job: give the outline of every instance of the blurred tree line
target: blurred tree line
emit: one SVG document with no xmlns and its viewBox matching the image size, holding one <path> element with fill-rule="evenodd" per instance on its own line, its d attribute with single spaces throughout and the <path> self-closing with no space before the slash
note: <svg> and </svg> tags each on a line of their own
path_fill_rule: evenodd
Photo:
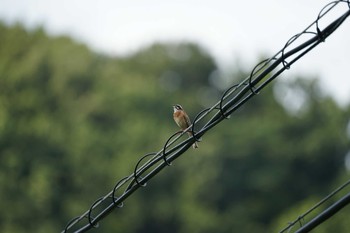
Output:
<svg viewBox="0 0 350 233">
<path fill-rule="evenodd" d="M 131 173 L 137 161 L 143 154 L 160 149 L 168 137 L 178 130 L 172 118 L 172 104 L 181 103 L 192 117 L 202 109 L 218 99 L 223 90 L 222 83 L 231 84 L 246 77 L 246 71 L 234 71 L 231 79 L 225 80 L 218 74 L 218 67 L 210 54 L 198 45 L 190 43 L 154 44 L 126 57 L 112 57 L 94 53 L 85 46 L 67 37 L 50 37 L 40 28 L 30 31 L 19 25 L 7 26 L 0 22 L 0 209 L 0 228 L 3 233 L 32 232 L 60 232 L 70 219 L 86 211 L 97 198 L 107 193 L 119 179 Z M 190 150 L 171 166 L 152 180 L 146 188 L 138 191 L 126 201 L 124 208 L 116 210 L 101 222 L 101 227 L 91 232 L 172 232 L 176 233 L 199 232 L 277 232 L 344 181 L 348 175 L 343 161 L 349 147 L 349 134 L 347 130 L 350 108 L 340 108 L 333 99 L 323 94 L 315 80 L 296 78 L 289 82 L 277 82 L 269 87 L 203 138 L 198 150 Z M 350 213 L 349 207 L 320 227 L 317 232 L 349 232 L 350 228 L 346 216 Z M 296 102 L 300 103 L 298 109 L 289 108 Z M 296 95 L 288 97 L 287 91 L 292 91 Z"/>
</svg>

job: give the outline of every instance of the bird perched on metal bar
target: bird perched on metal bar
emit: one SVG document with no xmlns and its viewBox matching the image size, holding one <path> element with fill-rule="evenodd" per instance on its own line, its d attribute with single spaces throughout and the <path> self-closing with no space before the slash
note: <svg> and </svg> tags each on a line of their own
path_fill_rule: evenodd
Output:
<svg viewBox="0 0 350 233">
<path fill-rule="evenodd" d="M 187 114 L 184 110 L 181 105 L 177 104 L 173 106 L 174 113 L 173 114 L 174 121 L 176 122 L 176 123 L 183 131 L 187 129 L 191 124 L 190 118 L 189 118 Z M 193 145 L 192 144 L 193 148 L 198 148 L 198 145 L 196 141 L 195 141 Z M 193 134 L 191 131 L 189 131 L 187 132 L 190 137 L 194 135 Z"/>
</svg>

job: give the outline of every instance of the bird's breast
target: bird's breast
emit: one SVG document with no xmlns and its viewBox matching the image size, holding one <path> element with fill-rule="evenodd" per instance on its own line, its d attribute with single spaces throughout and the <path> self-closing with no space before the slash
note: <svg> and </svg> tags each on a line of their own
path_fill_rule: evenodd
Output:
<svg viewBox="0 0 350 233">
<path fill-rule="evenodd" d="M 185 117 L 184 113 L 180 111 L 176 111 L 178 112 L 174 112 L 173 116 L 176 123 L 182 130 L 186 129 L 189 125 L 188 124 Z"/>
</svg>

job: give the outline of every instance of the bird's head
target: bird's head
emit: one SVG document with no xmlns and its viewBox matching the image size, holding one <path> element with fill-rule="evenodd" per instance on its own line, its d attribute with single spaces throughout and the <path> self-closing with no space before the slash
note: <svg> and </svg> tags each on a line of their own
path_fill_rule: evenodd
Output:
<svg viewBox="0 0 350 233">
<path fill-rule="evenodd" d="M 178 104 L 177 104 L 173 106 L 174 112 L 176 111 L 183 110 L 182 106 Z"/>
</svg>

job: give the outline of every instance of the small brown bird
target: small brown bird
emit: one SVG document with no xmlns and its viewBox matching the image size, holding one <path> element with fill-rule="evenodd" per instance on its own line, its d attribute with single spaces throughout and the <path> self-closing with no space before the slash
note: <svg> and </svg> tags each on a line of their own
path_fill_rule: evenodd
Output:
<svg viewBox="0 0 350 233">
<path fill-rule="evenodd" d="M 176 123 L 183 131 L 187 129 L 191 124 L 190 118 L 189 118 L 187 114 L 184 110 L 181 105 L 177 104 L 173 106 L 174 111 L 173 116 L 174 120 Z M 194 148 L 198 148 L 198 146 L 197 142 L 194 142 L 193 147 Z M 191 131 L 186 132 L 188 133 L 190 137 L 194 135 L 193 134 Z"/>
</svg>

